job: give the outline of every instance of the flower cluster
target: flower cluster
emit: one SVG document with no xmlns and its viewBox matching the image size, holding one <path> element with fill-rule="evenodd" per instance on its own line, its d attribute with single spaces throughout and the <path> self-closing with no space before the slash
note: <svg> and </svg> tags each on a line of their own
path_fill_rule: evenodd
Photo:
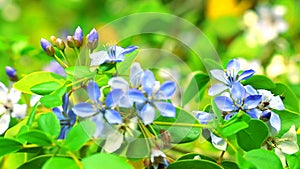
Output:
<svg viewBox="0 0 300 169">
<path fill-rule="evenodd" d="M 279 117 L 273 110 L 284 110 L 285 108 L 280 96 L 274 96 L 271 92 L 267 90 L 261 89 L 256 90 L 250 85 L 245 86 L 240 82 L 250 77 L 254 74 L 254 71 L 250 69 L 251 70 L 240 71 L 240 65 L 238 59 L 234 59 L 229 62 L 225 71 L 216 69 L 217 70 L 211 70 L 210 72 L 214 78 L 220 82 L 212 86 L 209 90 L 209 95 L 218 95 L 214 98 L 214 102 L 220 111 L 221 109 L 224 120 L 229 120 L 236 114 L 241 111 L 249 115 L 251 118 L 263 120 L 268 126 L 272 137 L 278 134 L 281 128 L 281 122 Z M 196 116 L 201 123 L 205 124 L 209 122 L 215 118 L 214 114 L 203 112 L 197 112 Z M 218 148 L 222 150 L 226 150 L 226 144 L 224 140 L 211 133 L 212 143 Z"/>
</svg>

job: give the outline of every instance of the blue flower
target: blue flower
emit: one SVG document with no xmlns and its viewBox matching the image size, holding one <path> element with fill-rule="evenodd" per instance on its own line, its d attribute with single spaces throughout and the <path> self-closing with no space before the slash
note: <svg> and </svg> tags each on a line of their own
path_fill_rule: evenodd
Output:
<svg viewBox="0 0 300 169">
<path fill-rule="evenodd" d="M 68 108 L 69 106 L 69 100 L 68 95 L 67 93 L 63 95 L 63 102 L 62 109 L 57 107 L 56 107 L 51 110 L 55 113 L 58 118 L 60 122 L 61 128 L 60 134 L 58 138 L 59 139 L 65 139 L 69 131 L 75 123 L 76 121 L 76 116 L 73 111 L 73 110 Z"/>
<path fill-rule="evenodd" d="M 98 66 L 104 63 L 111 62 L 115 63 L 116 62 L 120 62 L 124 61 L 125 57 L 125 54 L 130 53 L 136 50 L 138 48 L 135 46 L 130 46 L 126 48 L 123 48 L 119 46 L 114 45 L 107 47 L 107 50 L 103 51 L 96 52 L 91 54 L 90 57 L 92 61 L 90 66 Z"/>
<path fill-rule="evenodd" d="M 210 71 L 211 75 L 217 80 L 222 83 L 219 83 L 215 84 L 208 90 L 209 95 L 214 96 L 228 89 L 232 88 L 233 84 L 242 80 L 244 80 L 252 76 L 255 72 L 255 71 L 251 69 L 243 71 L 240 74 L 240 65 L 238 60 L 236 59 L 234 59 L 228 62 L 225 72 L 224 70 L 216 69 Z"/>
<path fill-rule="evenodd" d="M 98 40 L 99 36 L 98 38 L 98 33 L 94 27 L 94 30 L 93 28 L 87 36 L 88 42 L 87 44 L 89 49 L 92 51 L 98 46 Z"/>
<path fill-rule="evenodd" d="M 92 81 L 88 83 L 87 90 L 88 96 L 92 103 L 83 102 L 81 103 L 76 104 L 73 108 L 74 113 L 78 116 L 80 117 L 87 118 L 87 117 L 92 118 L 92 120 L 96 123 L 97 127 L 97 129 L 96 133 L 101 133 L 101 131 L 105 122 L 104 120 L 111 124 L 119 124 L 123 123 L 122 117 L 121 117 L 120 113 L 112 108 L 112 105 L 103 105 L 101 101 L 99 100 L 101 95 L 99 86 L 93 81 Z M 107 103 L 112 102 L 109 97 L 108 99 L 107 97 L 106 102 Z"/>
<path fill-rule="evenodd" d="M 226 114 L 224 119 L 227 120 L 231 118 L 231 116 L 238 112 L 240 110 L 244 111 L 250 115 L 251 116 L 252 114 L 248 112 L 252 109 L 257 107 L 261 101 L 262 100 L 262 96 L 258 94 L 256 95 L 250 95 L 247 93 L 245 88 L 239 83 L 234 83 L 231 89 L 230 90 L 230 94 L 226 93 L 222 96 L 216 96 L 214 100 L 218 108 L 224 112 L 229 113 L 227 114 Z"/>
</svg>

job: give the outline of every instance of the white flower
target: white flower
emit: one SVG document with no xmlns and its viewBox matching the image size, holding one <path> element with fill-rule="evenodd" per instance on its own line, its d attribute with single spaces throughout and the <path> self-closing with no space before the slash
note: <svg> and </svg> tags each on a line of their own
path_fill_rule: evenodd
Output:
<svg viewBox="0 0 300 169">
<path fill-rule="evenodd" d="M 23 104 L 18 104 L 19 99 L 20 101 L 21 93 L 13 88 L 9 91 L 4 84 L 0 82 L 0 135 L 2 134 L 8 129 L 10 121 L 11 116 L 14 118 L 24 118 L 26 114 L 27 105 Z"/>
</svg>

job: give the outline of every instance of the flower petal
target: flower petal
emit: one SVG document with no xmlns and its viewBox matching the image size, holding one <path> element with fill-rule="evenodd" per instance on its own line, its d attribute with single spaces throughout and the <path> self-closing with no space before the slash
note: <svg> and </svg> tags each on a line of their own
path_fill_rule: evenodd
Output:
<svg viewBox="0 0 300 169">
<path fill-rule="evenodd" d="M 150 70 L 145 70 L 142 78 L 142 86 L 144 90 L 145 90 L 148 95 L 151 95 L 153 86 L 155 86 L 156 79 L 155 78 L 153 74 Z"/>
<path fill-rule="evenodd" d="M 223 111 L 231 111 L 235 110 L 235 108 L 234 104 L 231 99 L 225 96 L 218 96 L 217 98 L 216 96 L 214 100 L 218 108 Z"/>
<path fill-rule="evenodd" d="M 21 92 L 13 88 L 11 88 L 9 93 L 7 97 L 7 99 L 11 101 L 12 103 L 16 103 L 20 100 L 21 96 Z"/>
<path fill-rule="evenodd" d="M 222 92 L 230 88 L 229 87 L 229 86 L 224 85 L 226 84 L 220 83 L 216 83 L 218 84 L 214 84 L 213 87 L 212 85 L 208 91 L 208 93 L 210 96 L 214 96 L 221 93 Z"/>
<path fill-rule="evenodd" d="M 102 135 L 102 134 L 104 127 L 103 115 L 104 114 L 100 113 L 98 114 L 92 118 L 92 121 L 95 122 L 96 126 L 96 130 L 93 136 L 96 137 L 94 138 L 101 137 Z"/>
<path fill-rule="evenodd" d="M 215 117 L 215 115 L 214 114 L 201 111 L 196 111 L 195 113 L 195 117 L 198 119 L 201 124 L 206 124 L 213 120 Z"/>
<path fill-rule="evenodd" d="M 72 110 L 73 110 L 73 111 L 77 116 L 82 117 L 87 117 L 91 116 L 96 113 L 96 111 L 92 105 L 88 103 L 79 103 L 75 105 Z"/>
<path fill-rule="evenodd" d="M 74 110 L 70 110 L 68 113 L 68 116 L 70 120 L 70 125 L 74 126 L 73 125 L 75 124 L 76 120 L 76 116 L 74 112 L 72 111 Z"/>
<path fill-rule="evenodd" d="M 247 85 L 243 87 L 245 88 L 247 94 L 250 95 L 257 95 L 258 93 L 251 85 Z"/>
<path fill-rule="evenodd" d="M 231 59 L 227 65 L 226 69 L 227 75 L 228 75 L 235 78 L 240 70 L 240 65 L 238 59 L 232 59 L 232 61 Z"/>
<path fill-rule="evenodd" d="M 123 50 L 121 54 L 125 54 L 130 53 L 136 50 L 137 49 L 139 48 L 136 46 L 129 46 L 127 47 Z"/>
<path fill-rule="evenodd" d="M 108 60 L 109 60 L 108 53 L 105 51 L 97 51 L 99 52 L 95 52 L 91 54 L 90 53 L 91 62 L 90 66 L 98 66 L 102 64 Z"/>
<path fill-rule="evenodd" d="M 26 115 L 27 105 L 25 104 L 14 104 L 13 107 L 13 111 L 11 112 L 11 116 L 14 118 L 19 118 L 23 119 Z"/>
<path fill-rule="evenodd" d="M 93 81 L 92 81 L 88 83 L 87 90 L 88 95 L 91 100 L 97 102 L 99 100 L 100 96 L 100 89 L 98 85 L 98 84 Z"/>
<path fill-rule="evenodd" d="M 225 151 L 227 147 L 227 143 L 221 138 L 216 136 L 212 133 L 211 132 L 211 137 L 212 143 L 214 146 L 215 147 L 220 150 Z"/>
<path fill-rule="evenodd" d="M 262 96 L 260 95 L 251 95 L 247 97 L 246 97 L 244 101 L 244 109 L 251 109 L 257 107 L 258 105 L 262 100 Z"/>
<path fill-rule="evenodd" d="M 106 139 L 105 143 L 103 147 L 106 152 L 109 153 L 115 152 L 117 150 L 121 147 L 123 140 L 123 135 L 116 130 L 116 131 L 112 132 L 114 133 L 109 134 L 107 138 Z"/>
<path fill-rule="evenodd" d="M 237 82 L 238 83 L 233 83 L 232 87 L 230 91 L 231 95 L 233 99 L 233 100 L 238 101 L 242 100 L 244 98 L 246 91 L 244 87 L 243 87 L 241 83 Z"/>
<path fill-rule="evenodd" d="M 128 93 L 129 99 L 133 101 L 134 102 L 144 103 L 146 100 L 146 99 L 144 95 L 140 90 L 134 89 L 130 89 L 129 91 L 128 89 Z"/>
<path fill-rule="evenodd" d="M 262 114 L 262 111 L 258 109 L 254 108 L 249 110 L 248 110 L 245 112 L 249 115 L 250 115 L 251 118 L 259 119 Z"/>
<path fill-rule="evenodd" d="M 120 101 L 120 99 L 124 94 L 124 92 L 120 89 L 115 89 L 113 90 L 107 94 L 105 102 L 106 107 L 113 107 L 118 105 Z"/>
<path fill-rule="evenodd" d="M 279 110 L 284 110 L 285 108 L 285 107 L 280 97 L 281 96 L 275 96 L 274 98 L 273 96 L 270 102 L 270 105 L 269 106 L 274 109 Z"/>
<path fill-rule="evenodd" d="M 52 112 L 56 115 L 59 120 L 65 120 L 66 118 L 67 117 L 63 116 L 61 109 L 60 109 L 57 107 L 56 107 L 52 109 Z"/>
<path fill-rule="evenodd" d="M 273 133 L 273 135 L 277 135 L 279 132 L 281 128 L 281 121 L 279 116 L 275 113 L 271 111 L 271 114 L 269 122 L 271 126 L 269 127 L 272 127 L 274 131 L 272 132 L 272 128 L 271 130 L 271 134 Z"/>
<path fill-rule="evenodd" d="M 215 69 L 213 70 L 210 71 L 210 72 L 213 77 L 219 81 L 225 83 L 223 84 L 228 84 L 227 79 L 227 77 L 224 71 L 225 70 Z"/>
<path fill-rule="evenodd" d="M 155 109 L 148 103 L 144 105 L 142 109 L 139 113 L 140 116 L 145 125 L 147 125 L 153 122 L 155 117 Z"/>
<path fill-rule="evenodd" d="M 64 112 L 67 112 L 68 109 L 69 99 L 68 93 L 65 93 L 62 98 L 63 100 L 63 102 L 62 107 Z"/>
<path fill-rule="evenodd" d="M 170 99 L 174 94 L 176 90 L 176 84 L 172 81 L 167 81 L 163 83 L 160 87 L 160 92 L 162 92 L 162 93 L 165 98 L 166 99 Z"/>
<path fill-rule="evenodd" d="M 123 123 L 123 121 L 121 115 L 115 110 L 106 110 L 104 115 L 107 121 L 111 124 L 119 124 Z"/>
<path fill-rule="evenodd" d="M 121 89 L 125 91 L 127 91 L 129 87 L 129 86 L 128 82 L 124 79 L 120 77 L 114 77 L 110 79 L 108 83 L 111 87 L 113 89 Z"/>
<path fill-rule="evenodd" d="M 284 134 L 282 134 L 284 135 L 280 138 L 284 141 L 280 141 L 278 144 L 278 148 L 280 148 L 283 153 L 289 154 L 293 154 L 299 151 L 299 147 L 297 143 L 297 139 L 296 130 L 294 125 L 292 125 L 288 131 Z"/>
<path fill-rule="evenodd" d="M 133 88 L 138 88 L 141 84 L 141 78 L 143 74 L 143 71 L 139 63 L 135 62 L 131 65 L 130 72 L 130 81 Z"/>
<path fill-rule="evenodd" d="M 10 117 L 9 113 L 4 113 L 6 114 L 2 114 L 0 118 L 0 135 L 1 135 L 8 129 L 10 121 Z"/>
<path fill-rule="evenodd" d="M 244 80 L 247 79 L 252 76 L 255 72 L 254 70 L 250 69 L 248 70 L 246 70 L 242 73 L 240 75 L 238 79 L 238 81 Z"/>
<path fill-rule="evenodd" d="M 170 103 L 166 102 L 154 102 L 155 107 L 159 110 L 161 115 L 165 117 L 175 117 L 176 115 L 176 110 L 174 106 Z"/>
</svg>

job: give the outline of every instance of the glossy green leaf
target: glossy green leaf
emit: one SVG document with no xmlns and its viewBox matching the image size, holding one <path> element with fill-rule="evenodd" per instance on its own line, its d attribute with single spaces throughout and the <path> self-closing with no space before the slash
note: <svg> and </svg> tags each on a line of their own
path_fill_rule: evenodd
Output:
<svg viewBox="0 0 300 169">
<path fill-rule="evenodd" d="M 91 72 L 89 68 L 90 67 L 84 66 L 71 66 L 73 67 L 69 67 L 65 69 L 66 73 L 76 79 L 79 79 L 92 76 L 96 74 L 95 72 Z"/>
<path fill-rule="evenodd" d="M 33 94 L 33 92 L 31 90 L 32 87 L 37 85 L 40 84 L 50 82 L 56 82 L 61 85 L 62 85 L 65 83 L 65 79 L 61 76 L 57 74 L 49 72 L 36 72 L 29 74 L 24 77 L 13 85 L 13 87 L 23 92 L 24 93 Z"/>
<path fill-rule="evenodd" d="M 70 150 L 77 150 L 81 148 L 86 142 L 90 140 L 91 136 L 94 134 L 96 127 L 95 123 L 91 121 L 85 120 L 87 121 L 82 121 L 71 128 L 66 138 L 65 144 L 67 145 Z"/>
<path fill-rule="evenodd" d="M 191 159 L 197 159 L 206 160 L 214 162 L 215 162 L 217 161 L 212 158 L 201 154 L 195 153 L 189 153 L 187 154 L 186 154 L 178 158 L 177 161 Z"/>
<path fill-rule="evenodd" d="M 0 157 L 7 154 L 16 152 L 22 148 L 22 144 L 19 142 L 15 140 L 6 138 L 1 138 L 0 136 Z"/>
<path fill-rule="evenodd" d="M 208 75 L 198 71 L 193 73 L 193 76 L 188 86 L 185 91 L 184 90 L 182 102 L 183 106 L 185 105 L 193 98 L 197 95 L 198 95 L 200 90 L 204 87 L 205 87 L 209 80 L 209 76 Z"/>
<path fill-rule="evenodd" d="M 60 88 L 61 84 L 55 81 L 48 81 L 50 82 L 46 82 L 35 85 L 30 88 L 30 91 L 36 94 L 41 95 L 47 95 Z"/>
<path fill-rule="evenodd" d="M 281 135 L 289 130 L 292 125 L 299 126 L 300 126 L 300 113 L 294 111 L 288 110 L 279 111 L 277 110 L 272 110 L 279 115 L 281 122 L 281 129 L 279 135 Z"/>
<path fill-rule="evenodd" d="M 282 97 L 284 99 L 282 99 L 286 109 L 292 110 L 298 112 L 299 112 L 299 102 L 295 101 L 298 100 L 298 99 L 294 92 L 289 87 L 284 84 L 280 83 L 275 83 L 276 87 L 270 91 L 275 95 L 278 95 Z"/>
<path fill-rule="evenodd" d="M 49 95 L 43 96 L 40 100 L 41 104 L 48 108 L 58 107 L 58 106 L 62 105 L 62 100 L 61 96 L 55 94 L 53 95 Z"/>
<path fill-rule="evenodd" d="M 223 124 L 218 126 L 217 129 L 218 132 L 224 137 L 226 137 L 235 134 L 240 131 L 248 127 L 249 126 L 248 124 L 251 118 L 246 114 L 242 112 L 239 112 L 239 113 L 233 116 L 233 117 L 229 119 L 231 120 L 223 121 Z"/>
<path fill-rule="evenodd" d="M 40 129 L 49 134 L 53 137 L 56 138 L 59 136 L 60 132 L 60 123 L 57 117 L 54 113 L 50 112 L 51 113 L 41 114 L 38 120 L 38 124 Z"/>
<path fill-rule="evenodd" d="M 270 151 L 262 149 L 253 149 L 255 150 L 248 151 L 244 156 L 245 159 L 250 162 L 258 169 L 265 169 L 269 168 L 276 169 L 282 169 L 282 165 L 280 160 L 276 154 L 272 151 Z"/>
<path fill-rule="evenodd" d="M 213 162 L 206 160 L 180 160 L 182 161 L 177 161 L 173 163 L 172 163 L 166 168 L 169 169 L 181 169 L 185 168 L 188 169 L 224 169 L 221 166 Z"/>
<path fill-rule="evenodd" d="M 52 143 L 51 139 L 43 132 L 38 130 L 30 130 L 32 131 L 25 132 L 19 135 L 18 138 L 19 139 L 21 139 L 33 144 L 36 144 L 42 146 L 50 146 Z"/>
<path fill-rule="evenodd" d="M 155 124 L 156 121 L 159 122 L 159 125 L 154 125 L 154 128 L 157 130 L 157 133 L 160 133 L 161 130 L 165 130 L 169 132 L 171 136 L 173 144 L 174 143 L 183 143 L 190 142 L 196 139 L 200 136 L 200 128 L 192 125 L 200 125 L 199 121 L 191 114 L 179 108 L 176 108 L 176 116 L 175 118 L 171 118 L 159 116 L 155 121 L 154 124 Z M 181 125 L 183 126 L 179 126 L 175 123 L 187 124 L 187 126 Z M 163 121 L 168 123 L 168 125 L 163 125 Z M 170 124 L 174 123 L 174 125 Z"/>
<path fill-rule="evenodd" d="M 265 123 L 259 120 L 251 120 L 249 123 L 249 127 L 242 130 L 237 133 L 237 141 L 240 147 L 244 149 L 246 151 L 251 151 L 249 150 L 260 148 L 265 140 L 266 140 L 269 134 L 268 128 Z"/>
<path fill-rule="evenodd" d="M 93 169 L 100 168 L 100 167 L 104 169 L 133 169 L 133 167 L 126 162 L 126 159 L 119 157 L 115 155 L 111 154 L 97 153 L 99 154 L 97 154 L 84 158 L 82 161 L 84 168 L 85 169 Z"/>
<path fill-rule="evenodd" d="M 275 88 L 277 86 L 273 83 L 274 82 L 265 76 L 261 75 L 253 75 L 253 76 L 243 82 L 244 85 L 251 85 L 256 89 L 264 89 L 271 90 Z"/>
<path fill-rule="evenodd" d="M 18 167 L 18 169 L 27 169 L 42 168 L 42 167 L 47 160 L 52 157 L 54 156 L 50 155 L 42 155 L 31 159 L 25 163 Z"/>
<path fill-rule="evenodd" d="M 236 163 L 229 161 L 223 161 L 222 160 L 221 165 L 224 169 L 239 169 L 238 165 Z"/>
<path fill-rule="evenodd" d="M 300 167 L 300 157 L 295 155 L 286 155 L 286 159 L 289 167 L 289 169 L 299 169 Z"/>
<path fill-rule="evenodd" d="M 42 169 L 57 169 L 55 168 L 64 169 L 79 169 L 79 168 L 73 159 L 69 158 L 61 157 L 53 157 L 46 161 L 47 162 L 43 165 Z"/>
<path fill-rule="evenodd" d="M 104 63 L 100 65 L 98 69 L 100 70 L 98 71 L 106 72 L 104 71 L 108 71 L 114 68 L 116 64 L 117 63 Z"/>
</svg>

